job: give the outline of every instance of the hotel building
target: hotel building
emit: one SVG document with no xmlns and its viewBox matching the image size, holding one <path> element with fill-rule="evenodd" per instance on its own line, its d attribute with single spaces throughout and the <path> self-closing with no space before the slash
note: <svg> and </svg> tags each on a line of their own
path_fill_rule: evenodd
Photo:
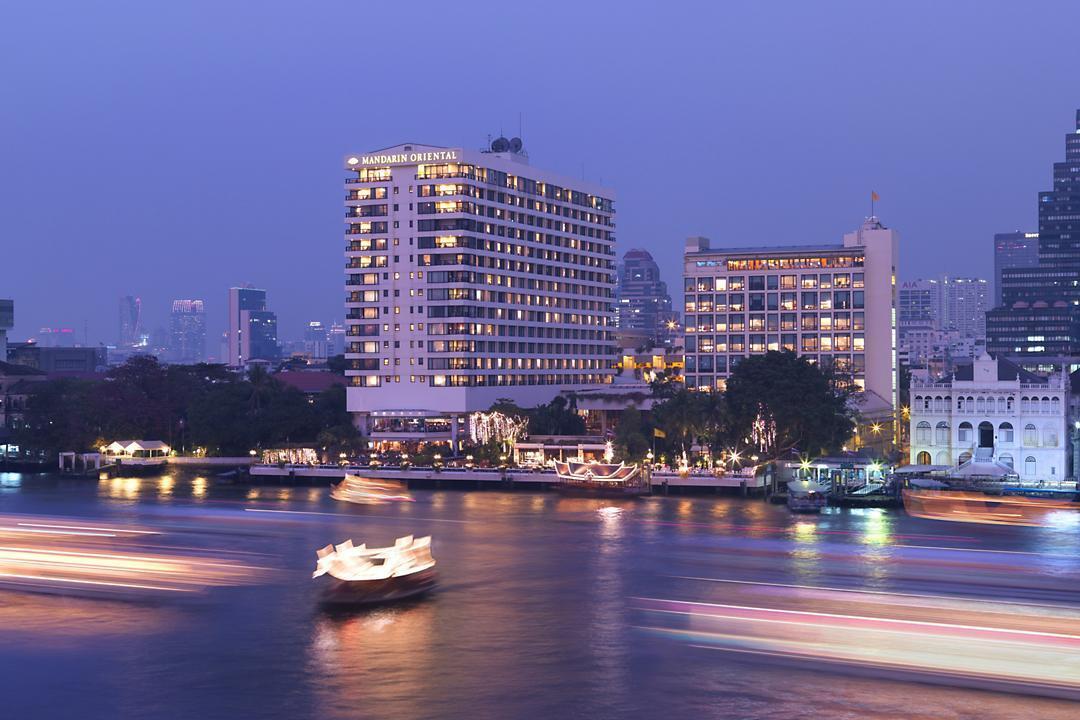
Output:
<svg viewBox="0 0 1080 720">
<path fill-rule="evenodd" d="M 612 190 L 532 168 L 519 140 L 497 139 L 488 152 L 410 144 L 345 157 L 346 348 L 349 408 L 362 432 L 381 444 L 424 441 L 457 443 L 468 413 L 487 408 L 503 397 L 527 407 L 546 402 L 562 391 L 610 384 L 614 374 L 615 220 Z"/>
<path fill-rule="evenodd" d="M 850 375 L 857 389 L 872 392 L 895 408 L 897 403 L 896 351 L 896 273 L 899 235 L 871 217 L 854 232 L 845 234 L 841 244 L 800 246 L 713 248 L 707 238 L 694 237 L 687 240 L 684 262 L 685 318 L 685 374 L 688 388 L 723 390 L 727 378 L 742 358 L 772 350 L 789 350 Z"/>
</svg>

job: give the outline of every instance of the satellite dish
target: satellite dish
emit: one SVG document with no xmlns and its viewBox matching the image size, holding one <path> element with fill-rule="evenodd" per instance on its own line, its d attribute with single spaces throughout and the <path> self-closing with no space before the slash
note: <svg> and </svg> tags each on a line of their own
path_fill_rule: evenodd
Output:
<svg viewBox="0 0 1080 720">
<path fill-rule="evenodd" d="M 510 142 L 504 137 L 500 136 L 491 143 L 491 148 L 492 152 L 499 153 L 506 152 L 510 147 Z"/>
<path fill-rule="evenodd" d="M 509 140 L 509 148 L 512 152 L 516 153 L 520 153 L 523 147 L 523 143 L 520 137 L 514 137 Z"/>
</svg>

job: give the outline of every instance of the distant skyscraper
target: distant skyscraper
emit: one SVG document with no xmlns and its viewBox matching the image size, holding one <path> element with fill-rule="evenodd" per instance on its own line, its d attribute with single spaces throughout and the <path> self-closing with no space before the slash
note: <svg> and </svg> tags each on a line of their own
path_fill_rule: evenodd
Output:
<svg viewBox="0 0 1080 720">
<path fill-rule="evenodd" d="M 9 299 L 0 299 L 0 362 L 7 362 L 7 332 L 14 327 L 14 301 Z"/>
<path fill-rule="evenodd" d="M 333 357 L 338 355 L 342 355 L 345 351 L 346 330 L 344 325 L 337 322 L 333 322 L 330 327 L 328 333 L 328 357 Z"/>
<path fill-rule="evenodd" d="M 328 356 L 328 336 L 327 331 L 322 322 L 316 321 L 310 321 L 305 329 L 304 336 L 304 352 L 312 360 L 324 361 Z"/>
<path fill-rule="evenodd" d="M 1053 189 L 1038 193 L 1039 228 L 1039 262 L 1037 266 L 1003 268 L 1000 275 L 1001 305 L 987 314 L 987 351 L 1020 355 L 1080 355 L 1080 109 L 1076 114 L 1075 130 L 1065 135 L 1065 160 L 1053 164 Z"/>
<path fill-rule="evenodd" d="M 206 353 L 206 324 L 203 300 L 174 300 L 172 306 L 169 339 L 171 359 L 175 362 L 188 364 L 204 362 Z"/>
<path fill-rule="evenodd" d="M 994 274 L 995 294 L 994 303 L 996 307 L 1002 305 L 1002 270 L 1016 268 L 1029 268 L 1038 265 L 1038 247 L 1039 233 L 1033 232 L 1016 231 L 1007 233 L 999 233 L 994 235 Z"/>
<path fill-rule="evenodd" d="M 140 344 L 143 333 L 141 314 L 141 298 L 129 295 L 119 298 L 119 327 L 118 348 L 130 348 Z"/>
<path fill-rule="evenodd" d="M 267 310 L 266 291 L 261 289 L 235 287 L 229 289 L 228 300 L 228 365 L 239 368 L 252 359 L 275 360 L 280 356 L 277 341 L 277 323 L 276 314 Z"/>
<path fill-rule="evenodd" d="M 939 317 L 940 329 L 953 332 L 963 339 L 984 339 L 986 332 L 985 317 L 989 308 L 989 284 L 985 279 L 975 278 L 958 278 L 944 277 L 942 284 L 942 305 Z"/>
<path fill-rule="evenodd" d="M 901 324 L 906 323 L 920 323 L 931 322 L 936 328 L 939 324 L 939 317 L 941 305 L 941 285 L 937 279 L 919 279 L 912 281 L 902 282 L 898 292 L 898 320 Z"/>
<path fill-rule="evenodd" d="M 650 253 L 642 249 L 627 251 L 619 265 L 615 322 L 619 330 L 640 330 L 655 342 L 662 343 L 675 335 L 674 325 L 676 316 L 672 309 L 672 301 L 666 284 L 661 278 L 659 268 Z"/>
</svg>

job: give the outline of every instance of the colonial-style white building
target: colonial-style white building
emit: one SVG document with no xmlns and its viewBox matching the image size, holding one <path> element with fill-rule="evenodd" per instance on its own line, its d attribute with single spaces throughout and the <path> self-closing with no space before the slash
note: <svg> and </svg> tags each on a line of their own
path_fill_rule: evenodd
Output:
<svg viewBox="0 0 1080 720">
<path fill-rule="evenodd" d="M 1069 401 L 1069 382 L 1064 374 L 1041 378 L 1002 358 L 995 359 L 984 353 L 968 364 L 958 366 L 952 376 L 933 382 L 912 378 L 910 414 L 911 463 L 925 465 L 959 465 L 972 459 L 993 460 L 1012 467 L 1022 480 L 1062 480 L 1068 475 L 1067 420 Z"/>
</svg>

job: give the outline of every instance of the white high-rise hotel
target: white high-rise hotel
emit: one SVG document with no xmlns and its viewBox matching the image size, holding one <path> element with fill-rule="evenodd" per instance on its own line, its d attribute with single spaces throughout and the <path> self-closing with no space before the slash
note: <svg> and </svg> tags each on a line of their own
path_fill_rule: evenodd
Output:
<svg viewBox="0 0 1080 720">
<path fill-rule="evenodd" d="M 531 168 L 518 140 L 498 139 L 489 152 L 411 144 L 346 157 L 346 275 L 348 408 L 363 431 L 376 441 L 458 441 L 467 412 L 487 409 L 499 398 L 508 398 L 525 407 L 547 401 L 563 390 L 610 383 L 614 373 L 613 305 L 615 284 L 613 191 Z"/>
</svg>

